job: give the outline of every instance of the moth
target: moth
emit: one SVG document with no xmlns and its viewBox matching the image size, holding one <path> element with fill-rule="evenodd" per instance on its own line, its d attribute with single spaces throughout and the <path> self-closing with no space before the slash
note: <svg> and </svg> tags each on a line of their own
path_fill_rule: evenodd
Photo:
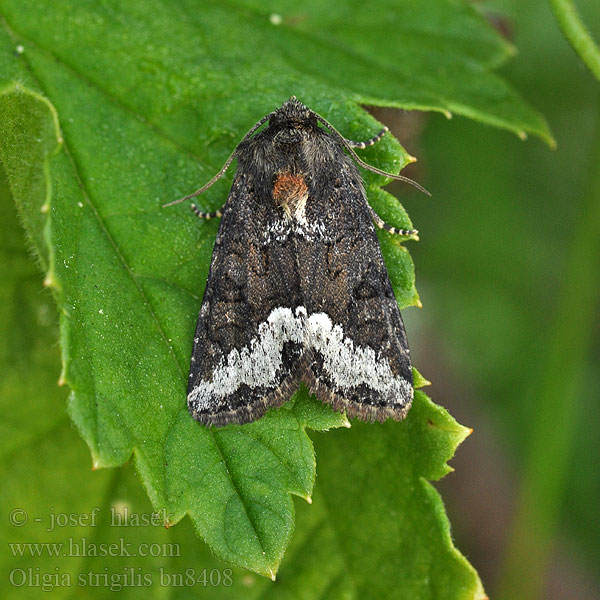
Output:
<svg viewBox="0 0 600 600">
<path fill-rule="evenodd" d="M 367 421 L 404 418 L 413 400 L 412 368 L 405 329 L 382 256 L 374 225 L 402 236 L 416 236 L 418 231 L 397 229 L 386 224 L 369 205 L 356 163 L 377 173 L 419 185 L 402 176 L 386 173 L 363 162 L 353 150 L 377 143 L 388 129 L 362 143 L 346 139 L 327 121 L 293 97 L 276 110 L 263 117 L 249 131 L 220 170 L 204 187 L 172 204 L 197 196 L 222 177 L 235 157 L 238 164 L 229 196 L 222 209 L 208 214 L 191 205 L 198 218 L 221 218 L 194 338 L 187 399 L 190 414 L 202 424 L 218 426 L 255 421 L 270 408 L 284 404 L 303 382 L 314 395 L 337 410 Z"/>
</svg>

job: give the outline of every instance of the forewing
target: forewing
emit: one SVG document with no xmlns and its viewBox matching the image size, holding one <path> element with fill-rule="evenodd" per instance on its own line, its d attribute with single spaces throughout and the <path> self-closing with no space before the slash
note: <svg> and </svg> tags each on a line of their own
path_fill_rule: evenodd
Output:
<svg viewBox="0 0 600 600">
<path fill-rule="evenodd" d="M 303 379 L 318 398 L 331 404 L 338 410 L 346 410 L 348 414 L 366 420 L 402 419 L 410 407 L 413 397 L 411 361 L 405 330 L 383 259 L 360 178 L 353 166 L 345 165 L 332 180 L 334 184 L 321 186 L 307 206 L 306 220 L 319 225 L 312 228 L 322 234 L 312 239 L 302 235 L 296 236 L 300 282 L 308 317 L 309 344 L 313 351 L 313 360 Z"/>
<path fill-rule="evenodd" d="M 302 365 L 302 332 L 293 311 L 299 304 L 299 284 L 293 240 L 289 234 L 289 225 L 282 221 L 272 202 L 262 202 L 256 197 L 252 180 L 248 174 L 237 173 L 224 210 L 213 253 L 209 275 L 195 333 L 188 389 L 188 407 L 194 418 L 205 424 L 224 425 L 228 423 L 244 423 L 257 419 L 271 406 L 279 405 L 288 400 L 297 387 Z"/>
</svg>

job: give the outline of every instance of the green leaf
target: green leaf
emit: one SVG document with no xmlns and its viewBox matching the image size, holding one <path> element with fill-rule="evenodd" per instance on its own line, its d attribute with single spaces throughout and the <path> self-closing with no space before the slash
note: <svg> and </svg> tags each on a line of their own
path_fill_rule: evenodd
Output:
<svg viewBox="0 0 600 600">
<path fill-rule="evenodd" d="M 0 204 L 3 242 L 0 252 L 4 296 L 0 312 L 0 329 L 11 332 L 1 343 L 3 372 L 0 381 L 1 406 L 4 416 L 0 441 L 0 461 L 8 484 L 0 489 L 0 502 L 9 518 L 0 522 L 0 537 L 9 545 L 0 562 L 9 576 L 0 587 L 8 599 L 34 594 L 34 578 L 46 577 L 46 592 L 52 590 L 53 597 L 71 598 L 74 590 L 88 598 L 105 598 L 107 588 L 119 592 L 122 598 L 138 598 L 141 582 L 148 597 L 163 598 L 166 586 L 174 598 L 347 598 L 397 598 L 400 592 L 414 598 L 483 598 L 477 574 L 451 545 L 447 522 L 439 496 L 424 479 L 437 479 L 449 469 L 444 464 L 467 432 L 419 392 L 404 424 L 364 425 L 320 435 L 316 442 L 322 471 L 312 506 L 300 501 L 296 532 L 275 584 L 219 561 L 195 537 L 189 521 L 167 529 L 150 520 L 152 509 L 131 468 L 91 471 L 82 446 L 64 414 L 64 390 L 53 385 L 60 367 L 54 343 L 56 323 L 48 294 L 39 295 L 35 269 L 24 250 L 13 211 L 4 198 L 0 176 Z M 294 408 L 313 424 L 312 403 Z M 94 555 L 94 548 L 117 549 L 114 556 Z M 152 556 L 139 555 L 152 547 Z M 425 381 L 415 372 L 419 385 Z"/>
<path fill-rule="evenodd" d="M 354 423 L 351 432 L 333 432 L 327 436 L 319 434 L 315 441 L 320 466 L 315 508 L 321 508 L 324 528 L 331 529 L 343 562 L 338 574 L 350 581 L 357 598 L 380 598 L 459 599 L 486 598 L 476 572 L 452 545 L 450 529 L 441 499 L 428 480 L 437 480 L 452 470 L 445 464 L 470 431 L 456 423 L 443 408 L 435 406 L 423 392 L 417 391 L 410 413 L 402 427 L 389 423 L 373 425 Z"/>
<path fill-rule="evenodd" d="M 161 204 L 187 193 L 211 177 L 250 125 L 293 92 L 350 137 L 370 137 L 380 126 L 357 105 L 363 103 L 459 113 L 524 134 L 529 131 L 551 142 L 545 121 L 492 72 L 512 51 L 468 4 L 432 1 L 418 5 L 403 3 L 268 5 L 178 2 L 84 3 L 1 0 L 0 70 L 5 76 L 0 93 L 0 154 L 19 210 L 58 303 L 61 319 L 62 378 L 72 390 L 68 411 L 91 449 L 95 467 L 116 466 L 135 454 L 136 465 L 154 507 L 166 509 L 171 524 L 189 513 L 197 530 L 218 556 L 267 576 L 275 573 L 292 532 L 295 511 L 290 494 L 311 497 L 315 468 L 313 450 L 305 428 L 328 429 L 347 424 L 344 418 L 303 395 L 251 426 L 208 430 L 191 421 L 185 410 L 185 385 L 193 330 L 216 231 L 215 223 L 200 223 L 184 206 L 163 211 Z M 412 260 L 398 241 L 381 234 L 386 261 L 401 307 L 418 303 Z M 363 156 L 381 168 L 399 169 L 410 157 L 389 135 Z M 370 201 L 397 226 L 412 225 L 400 206 L 376 187 L 381 178 L 367 175 Z M 201 198 L 207 209 L 222 204 L 228 183 L 223 180 Z"/>
<path fill-rule="evenodd" d="M 122 464 L 134 451 L 136 464 L 154 506 L 164 509 L 172 525 L 189 513 L 201 535 L 222 558 L 273 577 L 293 529 L 294 511 L 290 493 L 310 499 L 315 473 L 314 449 L 304 429 L 336 427 L 347 423 L 345 417 L 299 393 L 295 400 L 250 426 L 212 430 L 200 426 L 189 417 L 185 404 L 185 373 L 189 359 L 189 331 L 193 330 L 199 297 L 168 276 L 156 277 L 155 272 L 167 273 L 168 253 L 165 249 L 155 254 L 164 258 L 164 268 L 138 266 L 154 254 L 145 252 L 147 229 L 142 224 L 130 240 L 142 250 L 134 267 L 125 258 L 125 229 L 114 237 L 81 183 L 72 156 L 62 153 L 54 158 L 50 170 L 59 174 L 46 231 L 52 249 L 47 282 L 53 289 L 61 310 L 63 365 L 62 379 L 73 389 L 68 410 L 91 449 L 95 468 Z M 51 119 L 53 110 L 35 94 L 14 85 L 0 94 L 1 111 L 12 118 L 6 121 L 1 150 L 8 171 L 18 179 L 20 163 L 13 160 L 9 149 L 35 143 L 36 132 L 44 129 L 40 121 Z M 47 159 L 27 164 L 39 186 L 31 198 L 44 199 L 40 192 L 48 187 L 43 175 L 49 171 Z M 25 220 L 33 221 L 43 203 L 23 202 L 15 195 Z M 191 243 L 186 261 L 190 265 L 197 246 L 207 242 Z M 156 209 L 154 228 L 159 228 L 161 209 Z M 120 215 L 112 224 L 117 230 L 123 226 Z M 209 254 L 204 255 L 202 268 L 207 269 Z M 170 241 L 154 235 L 164 245 Z"/>
</svg>

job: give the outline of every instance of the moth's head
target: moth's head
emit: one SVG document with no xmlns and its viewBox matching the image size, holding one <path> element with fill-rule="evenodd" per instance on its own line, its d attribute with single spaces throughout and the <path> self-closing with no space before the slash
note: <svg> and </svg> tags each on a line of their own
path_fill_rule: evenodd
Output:
<svg viewBox="0 0 600 600">
<path fill-rule="evenodd" d="M 314 113 L 303 104 L 297 100 L 295 96 L 293 96 L 288 100 L 273 114 L 269 120 L 269 127 L 280 129 L 295 130 L 301 131 L 302 130 L 313 129 L 317 127 L 317 121 Z"/>
</svg>

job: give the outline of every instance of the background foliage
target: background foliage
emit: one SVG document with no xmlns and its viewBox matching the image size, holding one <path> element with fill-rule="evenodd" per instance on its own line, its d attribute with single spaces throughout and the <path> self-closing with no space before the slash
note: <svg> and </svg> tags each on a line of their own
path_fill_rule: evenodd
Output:
<svg viewBox="0 0 600 600">
<path fill-rule="evenodd" d="M 461 120 L 450 121 L 434 116 L 426 121 L 411 152 L 423 157 L 412 174 L 443 192 L 444 201 L 427 203 L 409 191 L 412 220 L 432 228 L 412 251 L 418 270 L 418 283 L 425 310 L 408 314 L 410 332 L 419 331 L 418 360 L 432 380 L 431 395 L 476 429 L 453 463 L 457 471 L 439 486 L 447 499 L 457 541 L 477 566 L 490 597 L 516 598 L 596 598 L 600 593 L 600 552 L 597 508 L 600 504 L 599 441 L 595 425 L 599 417 L 598 394 L 600 382 L 598 308 L 599 238 L 600 88 L 563 39 L 548 6 L 505 1 L 483 3 L 520 52 L 500 70 L 547 116 L 558 146 L 555 152 L 538 143 L 521 144 L 510 136 Z M 537 476 L 532 468 L 545 480 L 537 485 L 536 499 L 529 499 L 528 527 L 515 532 L 515 513 L 523 492 Z M 575 2 L 583 21 L 598 41 L 600 29 L 600 10 L 596 2 Z M 507 571 L 507 545 L 521 547 L 520 564 Z M 549 384 L 555 387 L 550 402 L 546 391 Z M 588 338 L 581 353 L 580 332 Z"/>
</svg>

